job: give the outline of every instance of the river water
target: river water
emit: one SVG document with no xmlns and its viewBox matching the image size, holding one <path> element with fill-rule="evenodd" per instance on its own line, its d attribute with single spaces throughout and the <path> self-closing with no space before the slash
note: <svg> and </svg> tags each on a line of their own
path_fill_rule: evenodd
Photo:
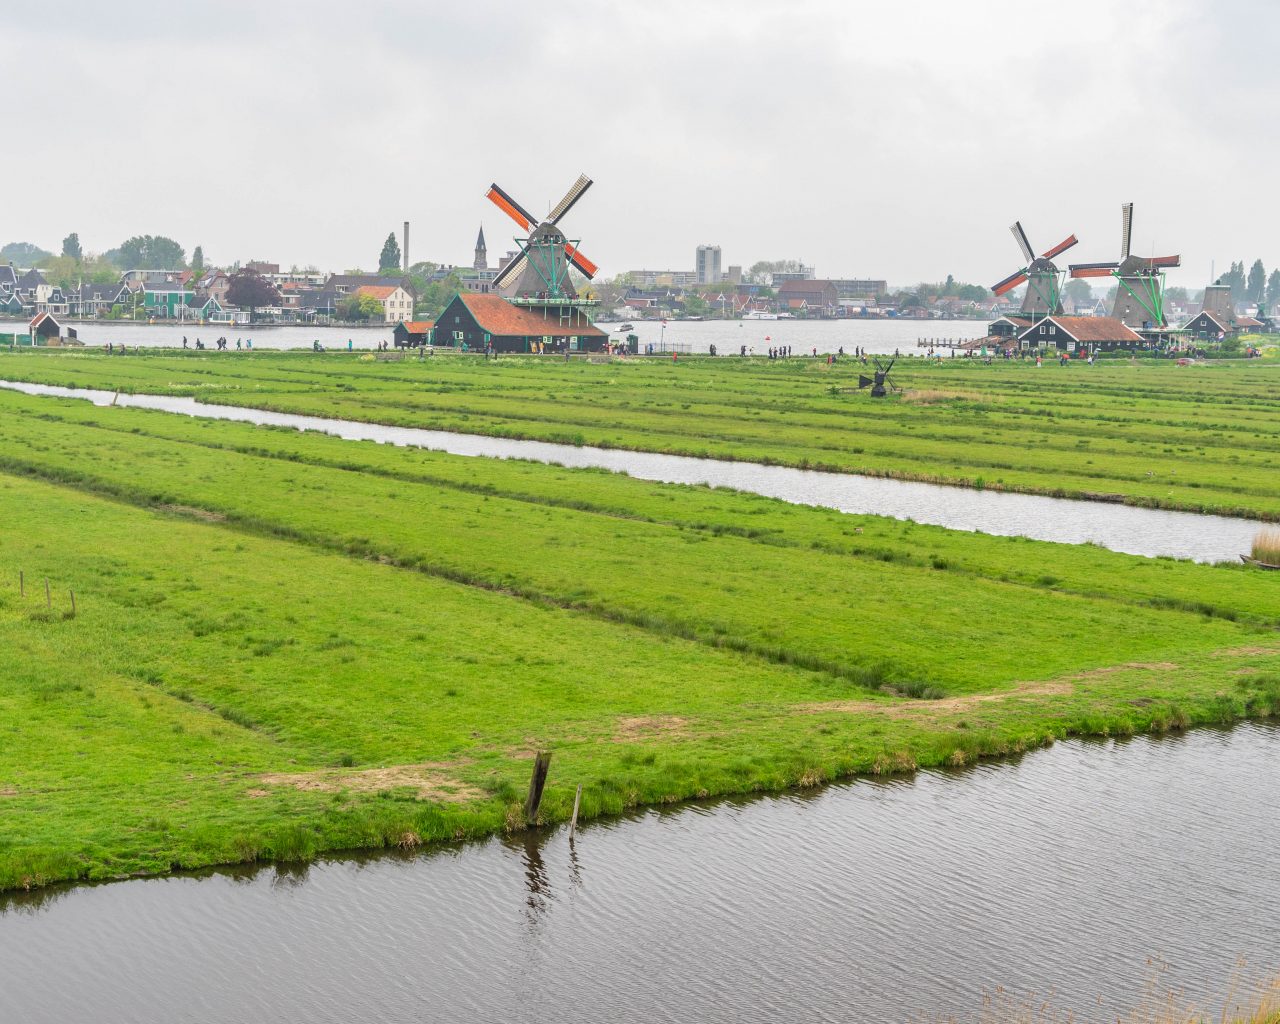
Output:
<svg viewBox="0 0 1280 1024">
<path fill-rule="evenodd" d="M 986 321 L 883 320 L 783 321 L 670 321 L 665 327 L 658 321 L 636 321 L 631 331 L 618 331 L 619 323 L 601 323 L 600 327 L 618 340 L 634 332 L 643 344 L 678 346 L 683 351 L 705 353 L 713 343 L 721 355 L 736 354 L 744 344 L 762 356 L 770 346 L 791 345 L 796 354 L 811 353 L 814 348 L 821 354 L 860 347 L 874 353 L 924 353 L 915 343 L 921 338 L 961 340 L 982 337 L 987 333 Z M 140 324 L 95 321 L 69 324 L 86 345 L 126 344 L 131 346 L 180 348 L 184 335 L 193 348 L 198 337 L 211 349 L 217 337 L 226 335 L 233 349 L 237 339 L 251 340 L 253 349 L 310 349 L 317 339 L 327 349 L 373 349 L 379 342 L 392 340 L 392 324 L 369 327 L 264 326 L 169 324 Z"/>
<path fill-rule="evenodd" d="M 181 397 L 118 394 L 106 391 L 0 381 L 0 386 L 30 394 L 88 399 L 98 404 L 154 409 L 194 416 L 320 431 L 350 440 L 366 440 L 438 450 L 466 456 L 516 458 L 575 467 L 603 468 L 645 480 L 732 488 L 800 504 L 831 508 L 847 513 L 876 514 L 961 530 L 1068 543 L 1093 543 L 1120 552 L 1153 557 L 1165 555 L 1207 562 L 1234 561 L 1250 551 L 1259 524 L 1250 520 L 973 489 L 729 461 L 527 441 L 374 424 L 211 404 Z"/>
<path fill-rule="evenodd" d="M 803 793 L 693 805 L 585 825 L 571 846 L 563 829 L 404 856 L 377 856 L 48 891 L 0 900 L 0 1021 L 15 1024 L 220 1022 L 224 1024 L 457 1021 L 664 1022 L 889 1022 L 975 1015 L 995 986 L 1047 998 L 1082 1021 L 1112 1021 L 1138 1001 L 1154 956 L 1168 965 L 1164 981 L 1217 1018 L 1239 956 L 1248 959 L 1247 977 L 1280 970 L 1280 727 L 1249 724 L 1161 739 L 1061 743 L 1013 761 L 889 781 L 839 784 Z"/>
</svg>

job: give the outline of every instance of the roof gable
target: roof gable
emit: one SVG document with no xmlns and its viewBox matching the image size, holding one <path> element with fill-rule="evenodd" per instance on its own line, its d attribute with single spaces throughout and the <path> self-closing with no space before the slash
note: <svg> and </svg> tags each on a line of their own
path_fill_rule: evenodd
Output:
<svg viewBox="0 0 1280 1024">
<path fill-rule="evenodd" d="M 1120 342 L 1131 343 L 1143 341 L 1140 335 L 1117 318 L 1105 317 L 1050 316 L 1042 319 L 1022 333 L 1021 338 L 1039 337 L 1039 328 L 1051 324 L 1074 341 L 1081 342 Z"/>
</svg>

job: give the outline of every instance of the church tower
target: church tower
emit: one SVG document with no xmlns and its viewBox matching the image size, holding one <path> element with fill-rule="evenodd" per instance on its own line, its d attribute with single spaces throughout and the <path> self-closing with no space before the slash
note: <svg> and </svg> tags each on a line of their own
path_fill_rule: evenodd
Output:
<svg viewBox="0 0 1280 1024">
<path fill-rule="evenodd" d="M 473 267 L 473 269 L 482 271 L 488 269 L 486 245 L 482 226 L 481 225 L 476 243 Z"/>
</svg>

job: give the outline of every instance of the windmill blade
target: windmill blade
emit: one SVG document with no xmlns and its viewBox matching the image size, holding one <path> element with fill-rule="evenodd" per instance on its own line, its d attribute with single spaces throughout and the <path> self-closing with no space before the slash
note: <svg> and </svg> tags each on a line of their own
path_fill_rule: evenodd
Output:
<svg viewBox="0 0 1280 1024">
<path fill-rule="evenodd" d="M 523 230 L 530 231 L 539 222 L 513 198 L 494 182 L 485 196 L 517 223 Z"/>
<path fill-rule="evenodd" d="M 1046 252 L 1042 256 L 1043 259 L 1050 260 L 1069 249 L 1078 243 L 1078 238 L 1073 234 Z"/>
<path fill-rule="evenodd" d="M 859 389 L 867 388 L 873 385 L 874 381 L 870 378 L 864 375 L 860 374 L 858 380 L 858 385 Z"/>
<path fill-rule="evenodd" d="M 997 296 L 1003 295 L 1027 280 L 1027 275 L 1024 270 L 1016 272 L 997 284 L 992 289 L 993 293 Z"/>
<path fill-rule="evenodd" d="M 1131 248 L 1133 209 L 1133 203 L 1127 203 L 1122 206 L 1122 236 L 1121 257 L 1122 261 L 1130 256 Z"/>
<path fill-rule="evenodd" d="M 556 224 L 576 203 L 594 182 L 583 173 L 558 204 L 552 209 L 547 218 L 548 223 Z"/>
<path fill-rule="evenodd" d="M 1095 263 L 1087 264 L 1069 265 L 1070 277 L 1074 279 L 1104 277 L 1111 276 L 1112 272 L 1119 268 L 1119 263 Z"/>
<path fill-rule="evenodd" d="M 492 283 L 495 288 L 499 288 L 518 275 L 525 267 L 528 261 L 527 256 L 523 253 L 513 260 L 497 274 Z"/>
<path fill-rule="evenodd" d="M 1034 252 L 1020 223 L 1016 222 L 1009 228 L 1024 255 L 1026 262 L 1029 263 L 1034 260 Z"/>
<path fill-rule="evenodd" d="M 890 360 L 888 365 L 883 371 L 886 376 L 892 368 L 896 361 L 896 357 Z"/>
<path fill-rule="evenodd" d="M 565 242 L 565 252 L 569 262 L 589 279 L 593 279 L 598 270 L 598 266 L 578 250 L 571 243 Z"/>
</svg>

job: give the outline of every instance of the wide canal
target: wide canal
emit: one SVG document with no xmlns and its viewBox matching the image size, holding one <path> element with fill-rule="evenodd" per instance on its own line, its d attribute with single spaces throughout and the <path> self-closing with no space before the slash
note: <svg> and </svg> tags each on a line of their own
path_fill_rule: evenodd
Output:
<svg viewBox="0 0 1280 1024">
<path fill-rule="evenodd" d="M 587 824 L 571 845 L 564 829 L 398 856 L 382 855 L 0 896 L 0 1021 L 27 1024 L 217 1021 L 226 1024 L 466 1021 L 824 1022 L 977 1019 L 985 995 L 1002 986 L 1022 999 L 1048 1000 L 1080 1021 L 1114 1021 L 1138 1002 L 1157 961 L 1165 965 L 1161 981 L 1218 1018 L 1235 974 L 1247 980 L 1280 970 L 1280 727 L 1246 724 L 1231 730 L 1106 742 L 1069 741 L 1007 762 L 760 798 L 714 802 Z"/>
</svg>

